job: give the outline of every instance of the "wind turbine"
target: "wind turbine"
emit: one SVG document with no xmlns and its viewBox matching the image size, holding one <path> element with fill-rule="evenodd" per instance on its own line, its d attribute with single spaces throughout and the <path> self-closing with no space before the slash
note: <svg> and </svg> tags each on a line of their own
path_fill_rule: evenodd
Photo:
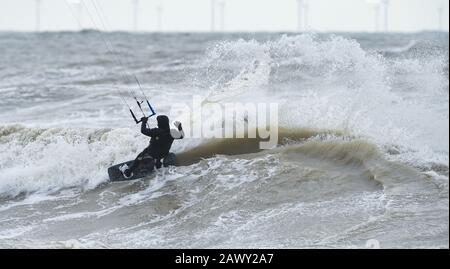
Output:
<svg viewBox="0 0 450 269">
<path fill-rule="evenodd" d="M 381 20 L 382 16 L 384 20 L 383 27 L 383 31 L 387 32 L 388 30 L 388 12 L 389 0 L 367 0 L 368 3 L 373 5 L 374 9 L 375 27 L 375 32 L 379 32 L 381 30 L 380 23 L 381 25 Z"/>
<path fill-rule="evenodd" d="M 303 1 L 305 0 L 297 0 L 297 31 L 300 32 L 303 30 L 303 26 L 302 22 L 303 16 Z"/>
<path fill-rule="evenodd" d="M 69 3 L 70 4 L 74 5 L 76 9 L 76 18 L 79 29 L 80 30 L 82 30 L 82 5 L 81 0 L 70 0 Z"/>
<path fill-rule="evenodd" d="M 438 15 L 438 27 L 439 31 L 443 31 L 443 21 L 444 7 L 444 3 L 445 2 L 441 1 L 437 9 Z"/>
<path fill-rule="evenodd" d="M 156 7 L 157 19 L 157 29 L 158 31 L 162 31 L 162 20 L 163 10 L 163 6 L 162 1 L 159 1 Z"/>
<path fill-rule="evenodd" d="M 301 32 L 307 30 L 308 20 L 307 13 L 308 15 L 308 8 L 309 8 L 308 4 L 306 0 L 297 0 L 297 31 Z"/>
<path fill-rule="evenodd" d="M 39 32 L 41 28 L 41 9 L 42 1 L 40 0 L 35 0 L 35 19 L 36 19 L 35 23 L 36 31 Z"/>
<path fill-rule="evenodd" d="M 381 3 L 383 7 L 384 25 L 384 32 L 388 32 L 389 28 L 388 26 L 389 18 L 388 7 L 389 9 L 389 0 L 381 0 Z"/>
<path fill-rule="evenodd" d="M 368 0 L 367 2 L 372 5 L 373 5 L 374 11 L 374 30 L 375 32 L 379 32 L 380 30 L 380 22 L 381 8 L 381 4 L 379 1 L 375 0 Z"/>
<path fill-rule="evenodd" d="M 138 26 L 139 4 L 139 0 L 133 0 L 132 4 L 133 6 L 133 30 L 136 31 L 138 30 Z"/>
<path fill-rule="evenodd" d="M 304 14 L 303 16 L 304 20 L 303 25 L 304 23 L 304 31 L 308 31 L 309 29 L 308 17 L 309 11 L 309 2 L 305 0 L 303 10 L 304 10 Z"/>
<path fill-rule="evenodd" d="M 210 13 L 211 11 L 210 16 L 211 14 L 210 21 L 211 19 L 210 23 L 211 31 L 214 32 L 215 30 L 215 23 L 216 7 L 216 0 L 210 0 L 210 9 L 211 7 Z"/>
<path fill-rule="evenodd" d="M 224 31 L 225 25 L 225 6 L 226 4 L 224 0 L 221 1 L 220 0 L 218 4 L 219 6 L 220 22 L 219 27 L 220 31 Z"/>
</svg>

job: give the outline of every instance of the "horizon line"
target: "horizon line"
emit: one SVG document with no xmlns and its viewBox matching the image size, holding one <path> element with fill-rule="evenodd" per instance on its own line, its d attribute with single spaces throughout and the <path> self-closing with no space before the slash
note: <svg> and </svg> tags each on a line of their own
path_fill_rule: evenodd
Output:
<svg viewBox="0 0 450 269">
<path fill-rule="evenodd" d="M 31 33 L 35 34 L 56 33 L 75 33 L 90 32 L 113 33 L 143 34 L 241 34 L 264 33 L 271 33 L 275 34 L 280 33 L 314 34 L 316 33 L 320 34 L 333 33 L 349 33 L 382 34 L 406 34 L 429 33 L 449 33 L 449 30 L 429 30 L 407 31 L 408 30 L 400 31 L 349 31 L 341 30 L 319 31 L 306 31 L 284 30 L 275 31 L 273 30 L 265 30 L 241 31 L 228 31 L 230 30 L 222 31 L 194 30 L 185 31 L 175 30 L 156 31 L 148 30 L 105 30 L 99 29 L 88 28 L 84 29 L 72 30 L 73 29 L 65 30 L 43 30 L 39 31 L 33 30 L 0 30 L 0 33 Z"/>
</svg>

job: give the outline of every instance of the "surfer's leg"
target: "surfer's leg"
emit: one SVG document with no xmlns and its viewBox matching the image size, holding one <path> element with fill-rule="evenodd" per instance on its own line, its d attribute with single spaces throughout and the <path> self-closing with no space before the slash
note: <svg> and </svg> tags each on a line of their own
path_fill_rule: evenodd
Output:
<svg viewBox="0 0 450 269">
<path fill-rule="evenodd" d="M 155 161 L 155 166 L 158 170 L 159 169 L 162 167 L 161 159 L 156 158 Z"/>
<path fill-rule="evenodd" d="M 131 174 L 131 172 L 132 172 L 138 167 L 140 163 L 143 159 L 147 153 L 147 149 L 146 149 L 138 155 L 131 165 L 129 169 Z"/>
</svg>

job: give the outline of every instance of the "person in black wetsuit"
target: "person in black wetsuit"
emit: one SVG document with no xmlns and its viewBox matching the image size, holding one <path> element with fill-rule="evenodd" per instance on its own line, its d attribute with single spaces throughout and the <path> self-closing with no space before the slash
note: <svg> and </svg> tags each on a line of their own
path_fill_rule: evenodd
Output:
<svg viewBox="0 0 450 269">
<path fill-rule="evenodd" d="M 145 158 L 152 157 L 155 161 L 155 165 L 157 169 L 161 168 L 162 164 L 161 159 L 165 158 L 168 154 L 174 139 L 181 139 L 185 136 L 180 122 L 176 121 L 174 124 L 178 130 L 170 129 L 169 123 L 169 119 L 166 115 L 161 115 L 157 117 L 157 121 L 158 127 L 150 129 L 146 127 L 148 119 L 147 117 L 142 117 L 141 133 L 147 136 L 151 137 L 150 143 L 148 147 L 141 152 L 134 161 L 130 167 L 125 164 L 119 168 L 123 174 L 125 178 L 129 178 L 133 176 L 133 171 L 138 167 L 140 162 Z"/>
</svg>

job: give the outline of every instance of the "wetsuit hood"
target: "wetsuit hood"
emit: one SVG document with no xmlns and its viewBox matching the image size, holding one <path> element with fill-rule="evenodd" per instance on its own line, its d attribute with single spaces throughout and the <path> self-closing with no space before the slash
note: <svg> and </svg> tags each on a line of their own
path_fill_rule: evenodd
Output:
<svg viewBox="0 0 450 269">
<path fill-rule="evenodd" d="M 161 115 L 157 117 L 157 120 L 158 128 L 166 130 L 170 130 L 169 122 L 169 118 L 168 117 L 164 115 Z"/>
</svg>

